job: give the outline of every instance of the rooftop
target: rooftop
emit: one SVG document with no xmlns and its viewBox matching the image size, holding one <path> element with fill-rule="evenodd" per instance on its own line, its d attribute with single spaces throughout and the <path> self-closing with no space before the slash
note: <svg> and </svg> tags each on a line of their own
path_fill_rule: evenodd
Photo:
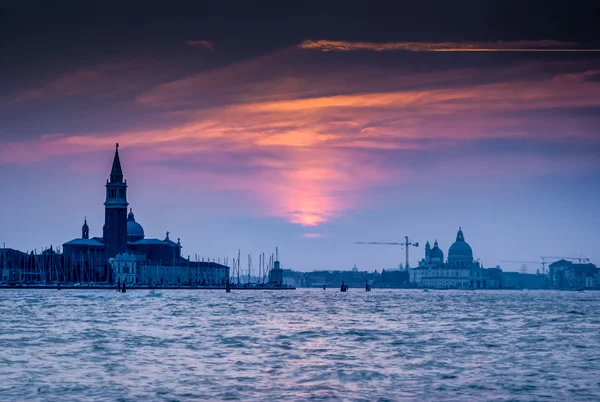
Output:
<svg viewBox="0 0 600 402">
<path fill-rule="evenodd" d="M 63 244 L 63 246 L 66 245 L 82 245 L 96 247 L 104 247 L 104 244 L 94 238 L 90 239 L 87 239 L 77 238 Z"/>
</svg>

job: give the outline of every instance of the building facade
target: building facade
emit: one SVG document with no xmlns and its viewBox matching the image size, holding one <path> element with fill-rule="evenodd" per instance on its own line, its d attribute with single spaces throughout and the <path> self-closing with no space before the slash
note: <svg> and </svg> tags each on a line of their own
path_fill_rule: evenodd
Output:
<svg viewBox="0 0 600 402">
<path fill-rule="evenodd" d="M 150 261 L 142 262 L 137 265 L 137 274 L 136 283 L 140 285 L 157 286 L 173 286 L 177 285 L 194 286 L 225 286 L 229 277 L 229 268 L 223 265 L 212 262 L 194 262 L 183 260 L 184 263 L 180 265 L 163 265 L 159 262 L 154 263 Z"/>
<path fill-rule="evenodd" d="M 501 271 L 499 267 L 492 269 L 484 269 L 478 261 L 474 261 L 472 248 L 465 240 L 461 227 L 459 228 L 455 241 L 449 249 L 448 259 L 444 262 L 444 254 L 436 240 L 433 247 L 427 242 L 425 248 L 425 257 L 419 263 L 418 267 L 409 269 L 409 280 L 412 286 L 423 288 L 446 289 L 493 289 L 501 287 Z"/>
<path fill-rule="evenodd" d="M 115 281 L 119 283 L 134 284 L 138 283 L 137 261 L 135 255 L 125 252 L 127 253 L 118 254 L 115 258 L 111 259 L 111 263 L 115 277 Z"/>
<path fill-rule="evenodd" d="M 502 289 L 548 289 L 548 276 L 543 274 L 531 274 L 515 272 L 502 272 Z"/>
<path fill-rule="evenodd" d="M 600 269 L 593 264 L 589 263 L 575 263 L 562 259 L 549 265 L 549 276 L 551 289 L 600 289 Z"/>
<path fill-rule="evenodd" d="M 272 269 L 270 270 L 269 275 L 269 283 L 275 286 L 281 287 L 282 286 L 284 282 L 283 277 L 283 270 L 280 266 L 280 261 L 276 260 Z"/>
</svg>

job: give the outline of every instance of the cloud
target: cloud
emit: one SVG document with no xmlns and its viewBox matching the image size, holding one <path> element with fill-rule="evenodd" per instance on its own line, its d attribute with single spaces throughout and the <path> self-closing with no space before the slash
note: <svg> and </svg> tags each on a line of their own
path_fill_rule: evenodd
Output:
<svg viewBox="0 0 600 402">
<path fill-rule="evenodd" d="M 325 235 L 317 233 L 306 233 L 301 236 L 304 238 L 324 238 L 325 236 Z"/>
<path fill-rule="evenodd" d="M 65 98 L 89 95 L 100 97 L 112 97 L 129 93 L 134 93 L 148 83 L 150 75 L 147 67 L 143 62 L 122 61 L 118 62 L 108 62 L 95 66 L 80 68 L 61 75 L 37 87 L 24 89 L 20 91 L 13 97 L 13 101 L 18 103 L 48 99 Z M 142 69 L 146 74 L 139 74 Z"/>
<path fill-rule="evenodd" d="M 376 51 L 380 52 L 393 51 L 428 52 L 599 52 L 600 48 L 585 47 L 573 42 L 565 42 L 550 40 L 528 41 L 508 41 L 486 42 L 392 42 L 384 43 L 319 40 L 315 41 L 307 40 L 297 46 L 301 49 L 329 51 Z"/>
<path fill-rule="evenodd" d="M 490 182 L 499 177 L 518 177 L 550 171 L 577 171 L 590 161 L 571 157 L 560 158 L 478 148 L 478 144 L 493 140 L 498 149 L 504 142 L 540 144 L 557 143 L 557 149 L 575 141 L 597 144 L 597 114 L 588 117 L 568 114 L 564 111 L 600 108 L 600 81 L 595 80 L 598 70 L 592 63 L 540 67 L 536 64 L 489 68 L 457 68 L 440 73 L 381 66 L 362 67 L 352 63 L 330 64 L 329 59 L 314 64 L 314 58 L 339 57 L 294 49 L 157 85 L 135 98 L 135 106 L 162 118 L 167 122 L 159 127 L 142 126 L 120 130 L 103 131 L 95 128 L 77 134 L 53 133 L 34 140 L 5 143 L 0 149 L 0 164 L 39 164 L 48 159 L 69 159 L 85 153 L 104 154 L 112 152 L 115 142 L 120 142 L 131 163 L 140 166 L 143 174 L 164 177 L 188 191 L 198 188 L 212 192 L 235 192 L 241 203 L 254 205 L 256 215 L 278 217 L 305 227 L 315 227 L 356 209 L 372 204 L 377 187 L 409 188 L 409 183 L 420 182 L 436 187 L 446 180 L 474 180 L 483 176 Z"/>
<path fill-rule="evenodd" d="M 598 70 L 589 70 L 591 71 L 587 71 L 581 76 L 584 81 L 600 81 L 600 71 Z"/>
<path fill-rule="evenodd" d="M 190 46 L 198 46 L 203 47 L 209 50 L 214 51 L 214 44 L 211 42 L 204 40 L 188 40 L 184 42 Z"/>
</svg>

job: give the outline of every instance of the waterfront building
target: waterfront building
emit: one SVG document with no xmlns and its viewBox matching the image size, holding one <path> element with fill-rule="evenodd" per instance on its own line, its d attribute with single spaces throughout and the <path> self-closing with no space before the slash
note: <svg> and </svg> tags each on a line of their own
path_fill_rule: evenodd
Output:
<svg viewBox="0 0 600 402">
<path fill-rule="evenodd" d="M 81 237 L 74 239 L 63 244 L 63 253 L 65 262 L 72 267 L 74 272 L 81 272 L 80 278 L 92 278 L 103 281 L 116 281 L 123 277 L 127 283 L 157 283 L 224 284 L 229 275 L 229 268 L 220 264 L 204 262 L 192 262 L 181 257 L 181 240 L 173 241 L 167 231 L 165 239 L 146 238 L 143 227 L 136 219 L 132 208 L 127 211 L 129 204 L 127 200 L 127 182 L 124 177 L 117 144 L 109 177 L 105 185 L 105 221 L 102 230 L 102 237 L 90 237 L 90 227 L 86 218 L 81 229 Z M 188 275 L 179 268 L 186 267 Z M 142 272 L 132 272 L 133 268 Z M 164 268 L 165 273 L 158 272 Z M 127 269 L 128 273 L 122 272 Z"/>
<path fill-rule="evenodd" d="M 305 287 L 305 274 L 307 273 L 295 271 L 290 269 L 283 269 L 282 271 L 283 277 L 283 285 L 287 287 Z"/>
<path fill-rule="evenodd" d="M 12 249 L 2 248 L 0 251 L 0 282 L 4 283 L 15 282 L 20 282 L 23 278 L 23 272 L 20 268 L 20 262 L 23 261 L 23 257 L 27 257 L 27 254 L 21 252 L 17 250 Z"/>
<path fill-rule="evenodd" d="M 282 286 L 284 281 L 283 280 L 283 269 L 281 269 L 280 265 L 280 261 L 276 260 L 275 262 L 274 260 L 274 267 L 270 270 L 269 275 L 269 282 L 273 284 L 275 286 Z"/>
<path fill-rule="evenodd" d="M 529 274 L 517 272 L 502 272 L 502 289 L 547 289 L 549 284 L 548 283 L 548 275 L 540 274 Z"/>
<path fill-rule="evenodd" d="M 116 282 L 120 283 L 135 284 L 138 282 L 137 277 L 138 274 L 137 269 L 137 261 L 135 255 L 125 252 L 126 253 L 119 254 L 112 259 L 111 262 Z"/>
<path fill-rule="evenodd" d="M 409 272 L 403 268 L 401 264 L 398 268 L 386 268 L 382 270 L 380 275 L 374 275 L 374 280 L 373 287 L 392 288 L 405 288 L 409 286 Z"/>
<path fill-rule="evenodd" d="M 0 270 L 1 268 L 0 282 L 6 283 L 23 282 L 27 283 L 40 282 L 45 278 L 45 274 L 39 267 L 39 261 L 43 259 L 44 256 L 38 256 L 34 255 L 33 250 L 30 254 L 11 248 L 2 248 L 0 251 Z M 49 253 L 42 253 L 47 255 Z"/>
<path fill-rule="evenodd" d="M 588 289 L 600 289 L 600 272 L 596 272 L 596 274 L 588 276 L 586 276 L 585 281 L 585 288 Z"/>
<path fill-rule="evenodd" d="M 180 265 L 164 265 L 161 261 L 138 260 L 135 254 L 126 252 L 118 255 L 114 258 L 110 260 L 114 273 L 115 281 L 131 285 L 150 286 L 170 286 L 183 285 L 218 286 L 225 285 L 228 277 L 228 268 L 218 263 L 210 262 L 197 263 L 185 260 L 181 261 Z"/>
<path fill-rule="evenodd" d="M 550 286 L 554 289 L 596 289 L 600 288 L 600 269 L 591 263 L 575 263 L 562 259 L 549 265 L 549 270 Z"/>
<path fill-rule="evenodd" d="M 380 274 L 378 271 L 361 271 L 357 268 L 343 271 L 331 270 L 323 270 L 308 272 L 300 272 L 287 269 L 283 270 L 283 283 L 291 286 L 298 287 L 321 288 L 324 286 L 327 288 L 337 288 L 341 285 L 342 281 L 351 288 L 364 288 L 366 282 L 374 288 L 408 288 L 408 274 L 405 270 L 396 268 L 390 269 L 383 269 Z"/>
<path fill-rule="evenodd" d="M 488 289 L 499 289 L 503 288 L 503 272 L 499 265 L 492 268 L 482 268 L 486 287 Z"/>
<path fill-rule="evenodd" d="M 447 261 L 444 263 L 444 254 L 436 240 L 433 247 L 427 242 L 425 248 L 425 256 L 419 263 L 418 267 L 409 269 L 409 282 L 416 287 L 446 289 L 492 289 L 501 287 L 501 271 L 499 267 L 489 270 L 482 267 L 478 261 L 474 261 L 472 248 L 465 240 L 463 232 L 459 227 L 455 241 L 449 249 Z"/>
<path fill-rule="evenodd" d="M 148 261 L 144 261 L 137 264 L 137 274 L 136 283 L 140 285 L 160 286 L 165 285 L 184 285 L 188 286 L 192 285 L 205 286 L 225 286 L 229 277 L 229 268 L 223 265 L 213 262 L 194 262 L 186 260 L 182 260 L 179 265 L 164 265 L 159 262 Z"/>
<path fill-rule="evenodd" d="M 15 272 L 11 272 L 8 268 L 8 267 L 5 260 L 2 263 L 1 282 L 8 282 L 12 280 L 17 280 L 17 273 Z"/>
</svg>

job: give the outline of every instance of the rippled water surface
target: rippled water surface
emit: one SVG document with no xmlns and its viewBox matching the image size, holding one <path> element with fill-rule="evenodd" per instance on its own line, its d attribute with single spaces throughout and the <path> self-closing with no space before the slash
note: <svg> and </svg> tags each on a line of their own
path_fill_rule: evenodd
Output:
<svg viewBox="0 0 600 402">
<path fill-rule="evenodd" d="M 153 295 L 148 290 L 130 290 L 125 295 L 113 291 L 45 290 L 0 290 L 0 401 L 103 400 L 296 400 L 319 399 L 360 400 L 600 400 L 600 292 L 506 291 L 442 291 L 378 290 L 368 293 L 355 288 L 344 294 L 334 290 L 302 290 L 290 291 L 220 291 L 166 290 Z"/>
</svg>

